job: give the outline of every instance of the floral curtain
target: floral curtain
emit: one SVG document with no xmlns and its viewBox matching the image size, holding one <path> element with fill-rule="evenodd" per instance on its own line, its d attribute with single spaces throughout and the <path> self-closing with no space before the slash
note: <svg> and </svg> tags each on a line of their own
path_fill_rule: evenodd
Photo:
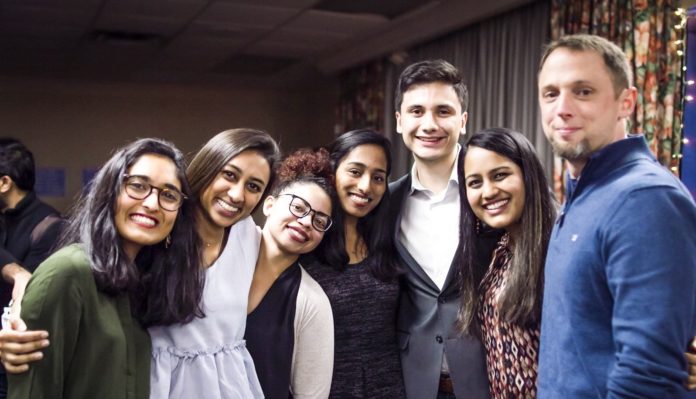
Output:
<svg viewBox="0 0 696 399">
<path fill-rule="evenodd" d="M 384 126 L 384 120 L 385 72 L 385 61 L 381 59 L 350 70 L 344 73 L 339 77 L 340 85 L 339 103 L 337 107 L 337 123 L 334 134 L 338 135 L 347 131 L 359 128 L 371 128 L 381 132 Z"/>
<path fill-rule="evenodd" d="M 551 23 L 552 41 L 566 34 L 583 33 L 597 34 L 612 41 L 624 49 L 633 67 L 635 85 L 638 89 L 638 99 L 635 113 L 631 121 L 631 131 L 644 134 L 648 144 L 659 161 L 676 173 L 678 164 L 681 141 L 681 127 L 682 57 L 677 53 L 678 47 L 673 43 L 682 38 L 682 32 L 674 28 L 682 20 L 674 12 L 680 5 L 678 0 L 552 0 Z M 561 183 L 563 168 L 562 162 L 558 158 L 555 163 L 554 174 L 556 192 L 562 197 Z"/>
</svg>

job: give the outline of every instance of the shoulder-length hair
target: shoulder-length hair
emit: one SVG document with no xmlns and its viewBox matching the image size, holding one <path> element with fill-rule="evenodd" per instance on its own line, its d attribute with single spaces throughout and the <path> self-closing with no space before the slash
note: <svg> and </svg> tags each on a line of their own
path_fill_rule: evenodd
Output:
<svg viewBox="0 0 696 399">
<path fill-rule="evenodd" d="M 358 234 L 365 242 L 367 249 L 367 257 L 365 261 L 373 276 L 383 281 L 391 280 L 398 275 L 400 269 L 396 260 L 391 224 L 388 220 L 388 213 L 390 202 L 389 190 L 387 187 L 379 204 L 368 214 L 358 220 L 357 227 Z M 381 148 L 384 153 L 387 163 L 387 177 L 391 171 L 391 147 L 388 139 L 371 129 L 360 129 L 347 132 L 336 138 L 330 146 L 330 156 L 332 168 L 335 174 L 342 160 L 352 151 L 356 148 L 363 145 L 375 145 Z M 345 214 L 339 200 L 334 206 L 334 216 L 335 228 L 329 230 L 316 252 L 317 257 L 324 263 L 339 271 L 345 270 L 349 261 L 349 256 L 346 250 L 346 243 L 344 226 Z"/>
<path fill-rule="evenodd" d="M 497 304 L 501 317 L 508 322 L 524 326 L 536 325 L 540 320 L 543 286 L 543 272 L 547 248 L 556 215 L 556 202 L 552 194 L 543 168 L 532 145 L 525 136 L 518 132 L 502 128 L 493 128 L 480 131 L 470 137 L 462 154 L 459 164 L 461 205 L 460 238 L 464 252 L 460 269 L 460 275 L 462 287 L 462 302 L 459 315 L 461 327 L 466 331 L 473 332 L 480 297 L 484 294 L 480 289 L 481 280 L 489 265 L 477 265 L 477 219 L 466 199 L 466 189 L 463 176 L 463 161 L 468 148 L 476 147 L 492 151 L 513 161 L 523 172 L 525 189 L 524 208 L 519 222 L 520 226 L 518 233 L 510 237 L 511 256 L 506 283 Z"/>
<path fill-rule="evenodd" d="M 212 182 L 228 162 L 241 153 L 248 150 L 257 152 L 267 161 L 270 169 L 270 176 L 261 199 L 267 194 L 274 181 L 276 166 L 280 158 L 280 151 L 277 143 L 269 134 L 263 131 L 247 128 L 224 130 L 211 138 L 196 154 L 188 167 L 187 174 L 188 178 L 191 183 L 192 195 L 197 203 L 202 193 Z M 262 201 L 258 202 L 252 213 L 260 206 Z"/>
<path fill-rule="evenodd" d="M 159 139 L 140 139 L 120 149 L 107 161 L 96 175 L 73 209 L 68 225 L 61 238 L 61 246 L 79 243 L 87 254 L 98 289 L 109 295 L 127 294 L 131 296 L 134 314 L 143 326 L 162 325 L 187 322 L 194 317 L 203 315 L 200 305 L 204 281 L 204 272 L 198 249 L 194 227 L 194 204 L 189 200 L 185 200 L 179 211 L 171 234 L 171 244 L 167 249 L 164 241 L 141 249 L 133 263 L 129 260 L 123 249 L 123 240 L 116 228 L 114 218 L 117 199 L 123 189 L 124 177 L 130 167 L 143 155 L 154 154 L 169 158 L 175 165 L 183 193 L 190 198 L 191 192 L 185 174 L 185 161 L 182 153 L 170 143 Z"/>
</svg>

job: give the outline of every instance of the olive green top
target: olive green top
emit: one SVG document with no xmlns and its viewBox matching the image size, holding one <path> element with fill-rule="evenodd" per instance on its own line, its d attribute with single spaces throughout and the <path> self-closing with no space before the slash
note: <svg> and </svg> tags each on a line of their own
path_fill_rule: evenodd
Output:
<svg viewBox="0 0 696 399">
<path fill-rule="evenodd" d="M 57 252 L 40 265 L 29 282 L 22 303 L 21 315 L 30 330 L 48 330 L 50 346 L 43 351 L 44 359 L 31 364 L 28 372 L 9 376 L 9 399 L 54 398 L 80 399 L 85 398 L 114 399 L 149 398 L 149 374 L 151 351 L 149 335 L 132 317 L 128 295 L 110 296 L 98 291 L 88 260 L 83 250 L 77 245 L 72 245 Z"/>
</svg>

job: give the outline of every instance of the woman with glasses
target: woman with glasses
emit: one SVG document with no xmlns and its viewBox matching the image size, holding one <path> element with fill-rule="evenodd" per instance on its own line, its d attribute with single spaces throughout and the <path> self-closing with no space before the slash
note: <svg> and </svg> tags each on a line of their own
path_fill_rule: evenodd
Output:
<svg viewBox="0 0 696 399">
<path fill-rule="evenodd" d="M 248 295 L 257 258 L 260 240 L 256 227 L 250 216 L 273 181 L 273 170 L 279 155 L 278 145 L 266 132 L 250 129 L 233 129 L 219 133 L 208 141 L 196 155 L 187 170 L 191 188 L 188 202 L 194 204 L 195 228 L 190 226 L 191 234 L 197 235 L 203 264 L 193 262 L 186 256 L 179 256 L 180 266 L 191 270 L 191 276 L 205 275 L 203 294 L 197 296 L 203 313 L 185 323 L 172 323 L 153 326 L 149 329 L 152 341 L 150 398 L 184 398 L 193 397 L 218 398 L 262 398 L 263 394 L 250 356 L 243 339 L 246 323 Z M 48 341 L 39 337 L 40 331 L 3 331 L 0 335 L 0 342 L 3 346 L 3 361 L 9 372 L 18 373 L 29 369 L 27 363 L 41 359 L 41 353 L 37 349 L 48 347 Z M 138 197 L 150 189 L 136 180 L 128 189 Z M 163 204 L 170 199 L 171 193 L 154 188 Z M 186 293 L 182 291 L 182 302 L 187 301 Z M 33 368 L 43 364 L 40 360 Z"/>
<path fill-rule="evenodd" d="M 299 260 L 300 256 L 314 250 L 332 225 L 331 219 L 333 190 L 332 174 L 328 153 L 324 148 L 317 151 L 301 150 L 289 156 L 279 167 L 277 180 L 263 205 L 263 212 L 267 218 L 261 234 L 261 244 L 249 298 L 249 312 L 245 336 L 266 398 L 274 399 L 301 398 L 328 398 L 331 382 L 333 359 L 333 322 L 330 304 L 323 290 L 304 270 Z"/>
<path fill-rule="evenodd" d="M 391 164 L 389 140 L 372 130 L 364 129 L 348 132 L 338 137 L 330 147 L 332 164 L 340 207 L 334 212 L 335 224 L 311 258 L 306 261 L 306 269 L 319 283 L 329 298 L 333 312 L 335 336 L 334 367 L 330 396 L 337 398 L 353 397 L 368 398 L 405 398 L 396 333 L 396 315 L 399 295 L 398 270 L 392 248 L 392 239 L 388 226 L 389 195 L 387 185 Z"/>
<path fill-rule="evenodd" d="M 201 313 L 199 306 L 203 280 L 193 227 L 194 204 L 186 199 L 190 192 L 185 176 L 183 155 L 170 144 L 157 139 L 141 139 L 121 149 L 103 166 L 76 207 L 61 242 L 64 247 L 39 266 L 28 284 L 22 303 L 21 316 L 29 328 L 49 331 L 52 344 L 44 350 L 42 362 L 37 362 L 26 374 L 9 375 L 9 398 L 148 398 L 149 392 L 150 342 L 145 327 L 187 322 Z"/>
</svg>

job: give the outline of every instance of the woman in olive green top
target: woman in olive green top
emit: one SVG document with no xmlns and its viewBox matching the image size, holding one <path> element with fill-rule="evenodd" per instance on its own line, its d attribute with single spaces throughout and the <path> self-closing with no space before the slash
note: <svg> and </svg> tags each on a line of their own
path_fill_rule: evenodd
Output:
<svg viewBox="0 0 696 399">
<path fill-rule="evenodd" d="M 102 168 L 79 203 L 61 242 L 66 246 L 41 264 L 28 284 L 22 303 L 21 317 L 30 329 L 50 332 L 51 345 L 44 350 L 44 360 L 35 364 L 28 372 L 9 376 L 9 399 L 42 398 L 120 398 L 149 398 L 150 340 L 145 327 L 190 321 L 195 315 L 202 315 L 199 306 L 203 280 L 193 224 L 193 204 L 186 200 L 189 188 L 185 178 L 185 166 L 182 154 L 169 143 L 154 139 L 141 139 L 118 151 Z"/>
</svg>

